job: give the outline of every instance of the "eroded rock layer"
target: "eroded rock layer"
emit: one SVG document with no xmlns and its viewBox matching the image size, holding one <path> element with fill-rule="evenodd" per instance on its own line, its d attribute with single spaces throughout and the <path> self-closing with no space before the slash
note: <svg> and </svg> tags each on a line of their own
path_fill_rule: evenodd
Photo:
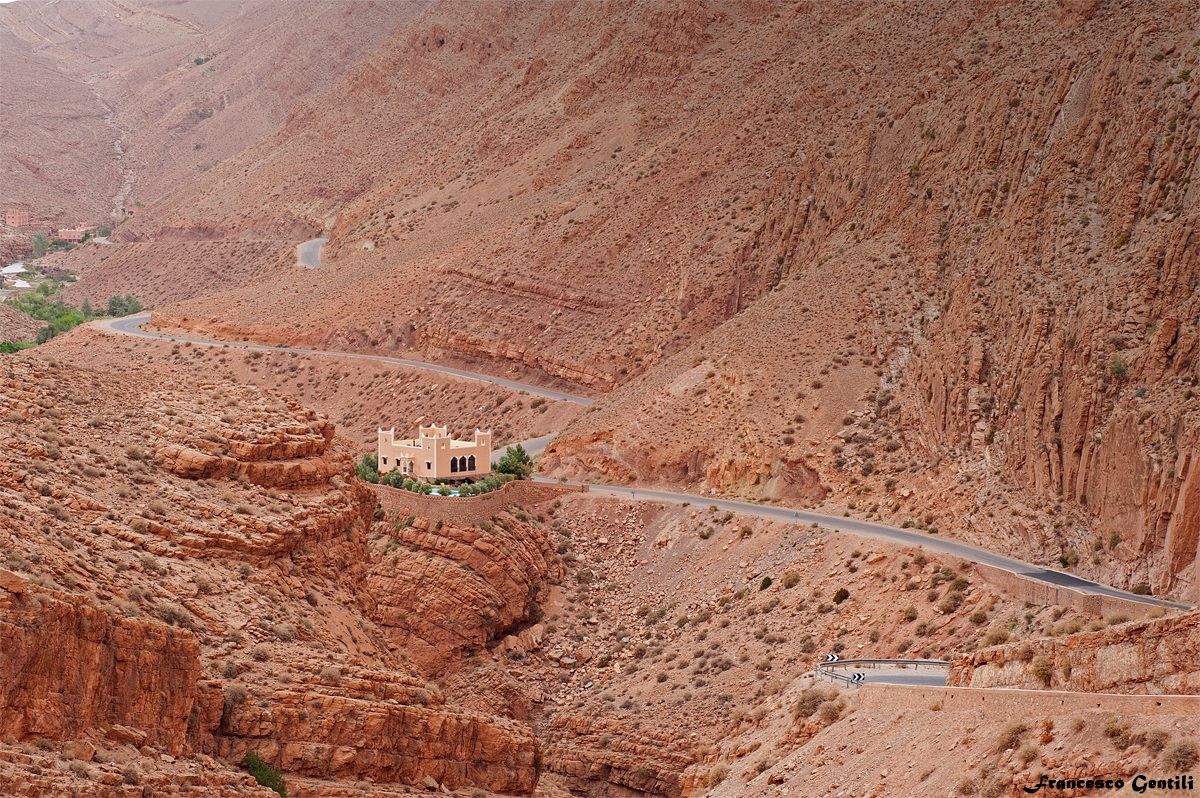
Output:
<svg viewBox="0 0 1200 798">
<path fill-rule="evenodd" d="M 1200 692 L 1200 613 L 1189 613 L 1168 618 L 1130 622 L 1095 631 L 1081 632 L 1058 639 L 1045 639 L 1028 644 L 993 647 L 957 657 L 952 664 L 949 683 L 956 686 L 1052 689 L 1105 693 L 1193 694 Z"/>
<path fill-rule="evenodd" d="M 123 377 L 14 355 L 0 363 L 0 552 L 0 736 L 10 744 L 73 756 L 103 750 L 76 769 L 108 775 L 112 763 L 131 762 L 148 786 L 166 778 L 143 758 L 159 753 L 219 771 L 206 781 L 216 791 L 247 777 L 227 769 L 250 750 L 294 777 L 485 789 L 508 794 L 532 793 L 540 774 L 540 748 L 528 724 L 454 704 L 426 676 L 425 659 L 442 668 L 463 645 L 481 646 L 497 631 L 523 622 L 550 571 L 553 554 L 545 530 L 508 516 L 497 531 L 447 528 L 406 542 L 434 558 L 426 568 L 399 576 L 370 539 L 375 496 L 358 482 L 328 420 L 283 396 L 249 388 Z M 442 598 L 410 609 L 422 613 L 423 635 L 371 620 L 406 594 Z M 38 767 L 39 757 L 3 750 L 0 784 L 37 785 L 6 770 Z M 472 590 L 455 593 L 467 573 Z M 392 573 L 392 581 L 375 583 L 380 572 Z"/>
</svg>

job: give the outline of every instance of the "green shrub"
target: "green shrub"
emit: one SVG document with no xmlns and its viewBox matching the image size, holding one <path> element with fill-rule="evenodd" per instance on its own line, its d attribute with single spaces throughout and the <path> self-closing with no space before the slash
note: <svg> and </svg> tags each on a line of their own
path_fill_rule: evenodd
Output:
<svg viewBox="0 0 1200 798">
<path fill-rule="evenodd" d="M 259 785 L 266 787 L 276 792 L 283 798 L 287 796 L 286 787 L 280 772 L 266 763 L 253 752 L 248 752 L 243 759 L 243 764 L 251 775 Z"/>
<path fill-rule="evenodd" d="M 114 295 L 108 300 L 107 307 L 108 315 L 116 317 L 125 316 L 140 312 L 144 308 L 139 301 L 132 293 L 124 296 L 118 295 Z"/>
<path fill-rule="evenodd" d="M 836 591 L 832 599 L 835 604 L 840 604 L 849 598 L 850 594 L 846 588 L 842 587 Z"/>
<path fill-rule="evenodd" d="M 501 474 L 507 474 L 519 479 L 526 479 L 533 472 L 533 461 L 520 443 L 507 448 L 504 454 L 496 464 L 493 470 Z"/>
<path fill-rule="evenodd" d="M 34 346 L 36 342 L 28 341 L 4 341 L 0 343 L 0 354 L 8 354 L 17 352 Z"/>
<path fill-rule="evenodd" d="M 36 335 L 36 343 L 44 343 L 57 335 L 68 331 L 83 323 L 103 315 L 94 312 L 89 301 L 85 299 L 82 306 L 78 308 L 67 305 L 63 302 L 60 292 L 63 285 L 59 280 L 47 279 L 34 291 L 6 300 L 7 304 L 35 319 L 47 323 Z M 140 311 L 143 307 L 132 294 L 124 297 L 114 296 L 108 302 L 108 316 L 122 316 Z"/>
<path fill-rule="evenodd" d="M 365 453 L 355 467 L 356 474 L 360 480 L 372 483 L 379 483 L 380 477 L 378 470 L 378 458 L 376 454 L 372 453 Z"/>
<path fill-rule="evenodd" d="M 761 591 L 765 590 L 771 586 L 773 582 L 772 578 L 769 576 L 764 576 L 760 584 L 759 589 Z"/>
</svg>

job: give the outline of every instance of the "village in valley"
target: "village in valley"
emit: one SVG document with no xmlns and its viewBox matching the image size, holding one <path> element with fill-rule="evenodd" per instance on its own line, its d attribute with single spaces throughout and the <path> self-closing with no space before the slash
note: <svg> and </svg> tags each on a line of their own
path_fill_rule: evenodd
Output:
<svg viewBox="0 0 1200 798">
<path fill-rule="evenodd" d="M 52 256 L 85 245 L 103 246 L 112 231 L 111 224 L 52 227 L 43 220 L 31 222 L 30 211 L 20 208 L 9 208 L 4 211 L 0 235 L 0 254 L 7 263 L 0 269 L 0 353 L 12 353 L 41 343 L 86 321 L 105 316 L 122 316 L 140 311 L 142 305 L 132 294 L 111 296 L 104 306 L 94 308 L 89 300 L 76 307 L 63 301 L 62 289 L 77 279 Z"/>
</svg>

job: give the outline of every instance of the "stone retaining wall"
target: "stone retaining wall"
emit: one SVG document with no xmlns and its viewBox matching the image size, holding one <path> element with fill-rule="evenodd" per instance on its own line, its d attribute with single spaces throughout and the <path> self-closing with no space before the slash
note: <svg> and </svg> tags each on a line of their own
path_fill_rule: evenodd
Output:
<svg viewBox="0 0 1200 798">
<path fill-rule="evenodd" d="M 1067 587 L 1053 585 L 998 568 L 982 564 L 976 564 L 975 569 L 983 580 L 1015 598 L 1039 606 L 1057 605 L 1070 608 L 1098 617 L 1114 614 L 1121 614 L 1134 618 L 1144 617 L 1158 608 L 1154 605 L 1123 598 L 1089 594 Z"/>
<path fill-rule="evenodd" d="M 461 526 L 477 525 L 487 521 L 508 507 L 527 507 L 553 500 L 565 494 L 584 492 L 586 487 L 542 483 L 525 480 L 515 480 L 490 493 L 469 497 L 454 497 L 418 494 L 398 488 L 370 484 L 385 512 L 439 521 Z"/>
<path fill-rule="evenodd" d="M 1156 714 L 1194 717 L 1200 713 L 1200 695 L 1132 695 L 1066 692 L 1062 691 L 1012 689 L 983 689 L 967 687 L 929 687 L 867 684 L 847 694 L 859 705 L 894 712 L 901 712 L 916 706 L 927 707 L 937 702 L 944 711 L 967 710 L 1010 712 L 1015 718 L 1034 712 L 1074 713 L 1098 710 L 1115 714 Z"/>
</svg>

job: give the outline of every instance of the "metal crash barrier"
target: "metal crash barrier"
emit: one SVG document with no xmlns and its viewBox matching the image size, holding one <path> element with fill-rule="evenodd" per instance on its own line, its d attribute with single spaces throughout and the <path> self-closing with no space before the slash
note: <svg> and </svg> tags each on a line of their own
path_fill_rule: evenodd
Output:
<svg viewBox="0 0 1200 798">
<path fill-rule="evenodd" d="M 944 660 L 922 659 L 853 659 L 845 660 L 828 658 L 813 671 L 816 678 L 855 687 L 861 686 L 865 681 L 865 673 L 838 673 L 837 670 L 859 671 L 884 667 L 899 669 L 911 668 L 915 671 L 922 669 L 947 669 L 951 662 Z"/>
</svg>

